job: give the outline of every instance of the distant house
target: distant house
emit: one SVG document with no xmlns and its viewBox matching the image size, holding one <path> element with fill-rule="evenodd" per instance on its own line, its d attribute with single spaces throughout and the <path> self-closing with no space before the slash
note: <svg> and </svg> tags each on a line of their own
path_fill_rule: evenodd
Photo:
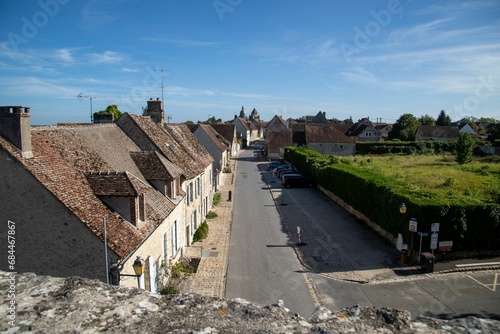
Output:
<svg viewBox="0 0 500 334">
<path fill-rule="evenodd" d="M 415 140 L 418 141 L 424 141 L 428 140 L 439 141 L 449 141 L 458 140 L 459 136 L 459 130 L 457 126 L 419 126 L 416 131 Z"/>
<path fill-rule="evenodd" d="M 469 124 L 465 124 L 464 126 L 459 129 L 459 133 L 468 133 L 472 135 L 474 137 L 480 137 L 476 132 Z"/>
<path fill-rule="evenodd" d="M 236 128 L 236 130 L 238 134 L 238 139 L 239 139 L 241 143 L 241 147 L 245 147 L 249 145 L 252 141 L 252 130 L 250 126 L 246 120 L 240 117 L 235 117 L 232 123 Z"/>
<path fill-rule="evenodd" d="M 274 131 L 290 131 L 288 124 L 281 116 L 275 115 L 267 124 L 266 130 L 267 132 Z"/>
<path fill-rule="evenodd" d="M 212 126 L 205 124 L 197 124 L 190 127 L 193 133 L 202 145 L 203 145 L 213 158 L 212 167 L 214 174 L 214 180 L 218 185 L 220 181 L 220 176 L 225 166 L 228 164 L 230 155 L 230 143 L 225 138 L 215 131 L 215 130 Z"/>
<path fill-rule="evenodd" d="M 375 127 L 375 129 L 379 131 L 381 136 L 383 139 L 387 139 L 388 137 L 389 132 L 393 129 L 393 126 L 390 124 L 376 124 Z"/>
<path fill-rule="evenodd" d="M 107 247 L 109 264 L 120 262 L 123 274 L 133 274 L 132 264 L 139 255 L 145 262 L 145 272 L 139 280 L 140 287 L 156 293 L 161 279 L 160 268 L 162 264 L 179 258 L 210 206 L 213 193 L 212 170 L 212 157 L 185 125 L 165 125 L 160 101 L 149 100 L 148 105 L 149 116 L 139 116 L 126 113 L 115 123 L 93 124 L 65 124 L 43 127 L 30 127 L 30 109 L 26 107 L 0 107 L 0 193 L 7 197 L 0 202 L 1 215 L 14 224 L 19 240 L 16 244 L 16 271 L 63 277 L 76 275 L 106 281 L 108 277 L 104 252 Z M 122 277 L 120 284 L 133 287 L 137 286 L 136 278 Z M 7 235 L 7 224 L 3 224 L 0 234 Z M 106 245 L 104 237 L 104 221 L 106 221 Z M 8 270 L 6 261 L 0 269 Z"/>
<path fill-rule="evenodd" d="M 355 140 L 341 132 L 332 125 L 328 124 L 323 125 L 317 124 L 305 124 L 305 139 L 308 147 L 318 152 L 323 154 L 350 155 L 355 155 Z"/>
<path fill-rule="evenodd" d="M 381 141 L 382 137 L 381 133 L 367 118 L 363 118 L 354 124 L 349 127 L 344 134 L 348 136 L 352 137 L 357 141 L 364 141 L 362 142 L 371 141 Z"/>
<path fill-rule="evenodd" d="M 237 152 L 239 151 L 240 147 L 237 140 L 237 134 L 235 125 L 231 124 L 227 124 L 223 123 L 225 124 L 210 124 L 215 131 L 219 134 L 229 143 L 230 143 L 230 156 L 232 157 L 236 156 Z"/>
<path fill-rule="evenodd" d="M 278 160 L 283 158 L 284 150 L 285 147 L 293 145 L 293 135 L 292 131 L 286 130 L 271 130 L 273 131 L 268 131 L 267 136 L 267 154 L 268 160 Z"/>
</svg>

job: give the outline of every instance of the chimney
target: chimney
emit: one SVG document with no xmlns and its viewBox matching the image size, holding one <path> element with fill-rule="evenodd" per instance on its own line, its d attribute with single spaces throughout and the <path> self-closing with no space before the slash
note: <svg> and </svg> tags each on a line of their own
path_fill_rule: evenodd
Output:
<svg viewBox="0 0 500 334">
<path fill-rule="evenodd" d="M 147 106 L 146 115 L 151 117 L 155 122 L 161 124 L 162 126 L 165 122 L 165 116 L 164 112 L 160 98 L 157 98 L 156 101 L 151 98 L 147 102 Z"/>
<path fill-rule="evenodd" d="M 93 122 L 96 123 L 113 123 L 114 119 L 114 115 L 111 113 L 101 113 L 97 112 L 93 114 Z"/>
<path fill-rule="evenodd" d="M 33 156 L 31 143 L 30 116 L 30 107 L 12 106 L 0 106 L 0 135 L 9 141 L 20 150 L 23 158 L 32 158 Z"/>
</svg>

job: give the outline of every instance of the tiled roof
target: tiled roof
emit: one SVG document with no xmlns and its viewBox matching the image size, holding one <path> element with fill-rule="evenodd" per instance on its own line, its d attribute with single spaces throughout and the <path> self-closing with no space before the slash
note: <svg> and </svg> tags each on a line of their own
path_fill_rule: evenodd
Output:
<svg viewBox="0 0 500 334">
<path fill-rule="evenodd" d="M 457 126 L 419 126 L 416 132 L 416 135 L 422 138 L 428 138 L 432 137 L 441 138 L 451 138 L 451 139 L 459 137 L 459 130 Z"/>
<path fill-rule="evenodd" d="M 101 157 L 108 164 L 112 170 L 119 171 L 127 171 L 142 179 L 142 175 L 138 167 L 130 157 L 130 152 L 136 152 L 141 150 L 114 122 L 109 124 L 65 124 L 64 127 L 70 127 L 86 140 Z"/>
<path fill-rule="evenodd" d="M 215 130 L 215 131 L 221 135 L 230 143 L 232 143 L 234 139 L 235 134 L 236 136 L 235 125 L 233 124 L 211 124 L 211 125 Z"/>
<path fill-rule="evenodd" d="M 211 164 L 212 159 L 210 155 L 186 126 L 169 124 L 164 127 L 155 122 L 148 116 L 140 116 L 128 113 L 124 113 L 120 118 L 117 123 L 140 148 L 145 151 L 158 151 L 170 161 L 183 171 L 186 178 L 190 179 L 202 173 L 207 166 Z"/>
<path fill-rule="evenodd" d="M 132 158 L 139 168 L 146 179 L 155 180 L 172 180 L 179 177 L 183 173 L 181 169 L 164 157 L 157 152 L 153 151 L 149 151 L 145 152 L 141 151 L 142 152 L 131 152 Z"/>
<path fill-rule="evenodd" d="M 80 128 L 64 126 L 60 127 L 47 127 L 31 128 L 33 159 L 23 159 L 15 148 L 4 139 L 0 137 L 0 145 L 22 164 L 65 206 L 77 217 L 98 237 L 103 241 L 103 216 L 107 221 L 108 246 L 121 257 L 125 257 L 133 251 L 168 215 L 173 210 L 174 206 L 168 199 L 143 181 L 130 173 L 116 173 L 110 163 L 100 155 L 110 148 L 95 150 L 94 146 L 82 132 Z M 113 194 L 125 196 L 133 195 L 137 193 L 145 193 L 147 210 L 146 224 L 140 229 L 136 229 L 108 208 L 95 194 Z M 89 125 L 84 127 L 91 133 L 97 134 L 99 129 L 109 130 L 108 126 L 96 125 Z M 99 175 L 103 181 L 103 175 L 109 175 L 109 180 L 100 186 L 93 178 Z M 106 144 L 116 148 L 120 143 L 110 142 Z M 85 174 L 96 170 L 90 178 L 90 183 Z M 116 157 L 115 161 L 126 161 L 125 157 Z M 124 176 L 128 176 L 128 181 L 124 183 Z"/>
<path fill-rule="evenodd" d="M 191 178 L 203 173 L 207 166 L 211 165 L 213 159 L 209 152 L 204 147 L 187 127 L 185 124 L 166 124 L 165 128 L 170 135 L 181 145 L 187 154 L 184 161 L 188 165 L 186 166 L 179 165 L 183 170 L 187 170 L 187 166 L 193 172 L 192 176 L 187 178 Z"/>
<path fill-rule="evenodd" d="M 292 141 L 293 132 L 286 130 L 272 130 L 267 132 L 268 148 L 268 153 L 276 153 L 280 152 L 280 148 L 282 148 L 293 145 L 293 139 Z"/>
<path fill-rule="evenodd" d="M 240 117 L 236 117 L 235 120 L 235 121 L 238 120 L 242 125 L 245 129 L 246 130 L 251 130 L 248 123 L 244 118 Z"/>
<path fill-rule="evenodd" d="M 127 173 L 128 172 L 84 172 L 85 175 L 95 195 L 100 196 L 114 196 L 135 197 L 139 195 L 138 191 L 134 188 Z"/>
<path fill-rule="evenodd" d="M 220 151 L 225 151 L 230 147 L 230 143 L 222 136 L 211 126 L 210 125 L 200 124 L 199 127 L 205 131 L 212 141 L 213 141 Z"/>
<path fill-rule="evenodd" d="M 347 136 L 338 130 L 330 124 L 305 124 L 306 139 L 307 143 L 354 143 L 353 139 Z"/>
</svg>

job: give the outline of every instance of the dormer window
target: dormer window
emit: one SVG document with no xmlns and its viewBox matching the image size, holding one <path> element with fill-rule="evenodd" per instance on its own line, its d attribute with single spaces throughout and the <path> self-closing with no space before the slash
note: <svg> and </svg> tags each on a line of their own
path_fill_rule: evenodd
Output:
<svg viewBox="0 0 500 334">
<path fill-rule="evenodd" d="M 90 185 L 95 195 L 99 197 L 103 203 L 116 212 L 125 220 L 138 228 L 140 223 L 146 221 L 146 198 L 145 194 L 138 191 L 134 184 L 133 176 L 127 172 L 91 172 L 85 174 Z"/>
</svg>

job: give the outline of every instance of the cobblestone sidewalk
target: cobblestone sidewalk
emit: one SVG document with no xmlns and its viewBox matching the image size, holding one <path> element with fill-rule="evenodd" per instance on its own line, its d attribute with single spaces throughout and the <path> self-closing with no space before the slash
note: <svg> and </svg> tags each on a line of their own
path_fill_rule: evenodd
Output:
<svg viewBox="0 0 500 334">
<path fill-rule="evenodd" d="M 218 205 L 210 209 L 218 214 L 217 218 L 207 219 L 209 227 L 208 237 L 202 241 L 194 243 L 189 247 L 187 256 L 194 256 L 194 252 L 201 256 L 201 260 L 196 273 L 181 284 L 180 289 L 182 293 L 196 293 L 201 295 L 222 298 L 225 296 L 225 289 L 229 246 L 233 208 L 233 202 L 229 200 L 229 192 L 234 193 L 234 177 L 236 170 L 236 162 L 232 162 L 232 173 L 223 173 L 217 191 L 221 193 L 221 200 Z"/>
</svg>

